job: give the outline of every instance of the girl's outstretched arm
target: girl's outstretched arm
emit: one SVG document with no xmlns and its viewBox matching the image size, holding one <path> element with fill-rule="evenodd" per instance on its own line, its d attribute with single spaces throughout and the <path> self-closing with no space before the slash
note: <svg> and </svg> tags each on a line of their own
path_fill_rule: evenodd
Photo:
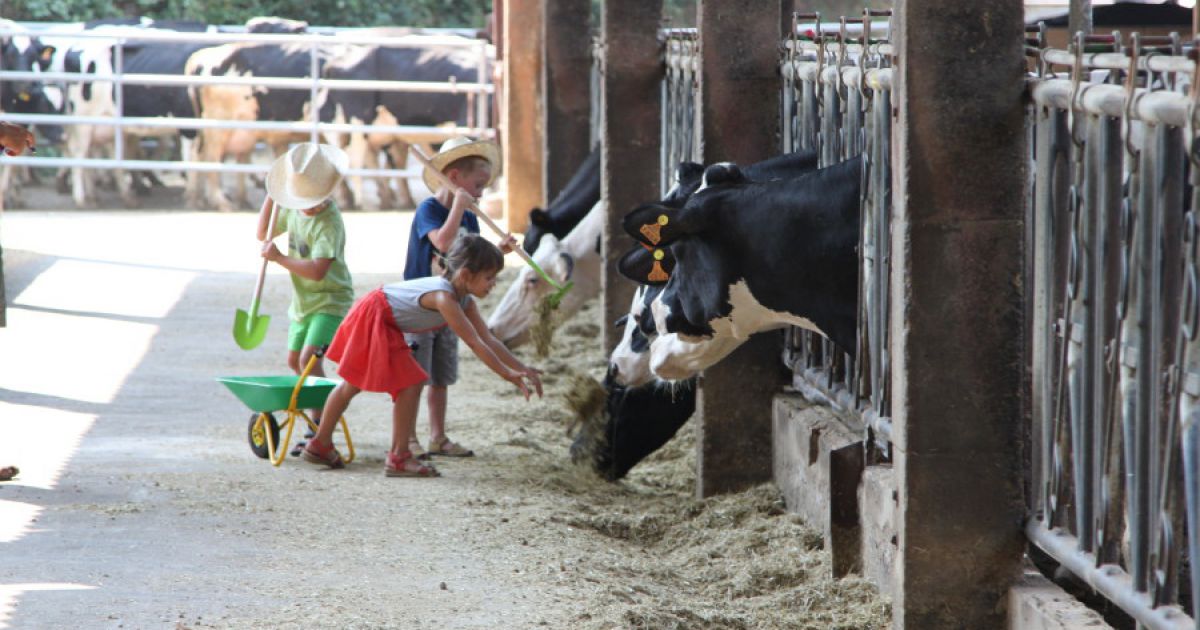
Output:
<svg viewBox="0 0 1200 630">
<path fill-rule="evenodd" d="M 499 358 L 479 335 L 452 293 L 447 291 L 433 291 L 421 296 L 419 301 L 422 306 L 428 308 L 433 307 L 441 313 L 448 325 L 488 367 L 498 375 L 518 387 L 528 400 L 531 392 L 524 381 L 525 374 L 508 366 Z"/>
<path fill-rule="evenodd" d="M 476 333 L 500 360 L 511 368 L 523 374 L 533 385 L 539 398 L 543 396 L 542 384 L 540 380 L 541 371 L 525 365 L 511 353 L 505 345 L 491 333 L 481 315 L 474 300 L 468 303 L 464 311 Z"/>
</svg>

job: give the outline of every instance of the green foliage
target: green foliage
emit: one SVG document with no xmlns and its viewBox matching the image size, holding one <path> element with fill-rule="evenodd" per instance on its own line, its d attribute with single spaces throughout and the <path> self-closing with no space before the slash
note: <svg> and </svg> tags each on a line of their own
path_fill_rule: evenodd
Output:
<svg viewBox="0 0 1200 630">
<path fill-rule="evenodd" d="M 381 2 L 377 0 L 308 0 L 302 3 L 291 0 L 0 0 L 0 7 L 5 18 L 21 21 L 81 21 L 104 18 L 143 16 L 152 18 L 178 20 L 198 20 L 213 24 L 237 25 L 254 16 L 276 16 L 306 21 L 313 25 L 350 27 L 359 26 L 483 27 L 486 14 L 491 10 L 492 0 L 405 0 L 401 2 Z"/>
</svg>

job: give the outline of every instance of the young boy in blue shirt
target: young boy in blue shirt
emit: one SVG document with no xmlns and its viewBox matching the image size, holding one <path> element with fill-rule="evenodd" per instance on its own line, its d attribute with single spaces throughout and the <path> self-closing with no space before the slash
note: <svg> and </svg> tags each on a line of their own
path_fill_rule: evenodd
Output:
<svg viewBox="0 0 1200 630">
<path fill-rule="evenodd" d="M 434 174 L 426 171 L 424 181 L 434 195 L 424 200 L 417 208 L 411 227 L 404 276 L 405 280 L 442 274 L 441 258 L 461 233 L 479 234 L 480 230 L 477 218 L 467 209 L 494 180 L 500 169 L 500 152 L 496 144 L 488 141 L 476 141 L 460 137 L 446 141 L 431 161 L 431 165 L 446 175 L 455 188 L 443 187 Z M 444 431 L 449 386 L 458 380 L 457 336 L 448 326 L 438 330 L 405 335 L 413 348 L 416 360 L 429 375 L 427 400 L 430 428 L 428 450 L 423 449 L 414 435 L 408 449 L 418 457 L 425 458 L 432 454 L 460 457 L 474 456 L 474 452 L 450 440 Z M 515 240 L 510 236 L 500 243 L 500 250 L 506 254 L 515 248 Z"/>
</svg>

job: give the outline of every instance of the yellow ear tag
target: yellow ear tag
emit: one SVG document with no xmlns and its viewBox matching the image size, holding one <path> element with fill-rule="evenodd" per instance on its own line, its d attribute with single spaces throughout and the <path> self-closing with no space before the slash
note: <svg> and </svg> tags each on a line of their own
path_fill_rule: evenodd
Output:
<svg viewBox="0 0 1200 630">
<path fill-rule="evenodd" d="M 669 222 L 667 215 L 663 214 L 658 217 L 657 221 L 660 226 L 666 226 Z"/>
</svg>

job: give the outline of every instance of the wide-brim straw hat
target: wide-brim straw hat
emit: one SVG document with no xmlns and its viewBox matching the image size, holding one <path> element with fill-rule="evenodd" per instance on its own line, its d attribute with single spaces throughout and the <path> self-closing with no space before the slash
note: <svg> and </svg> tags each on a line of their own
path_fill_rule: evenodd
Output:
<svg viewBox="0 0 1200 630">
<path fill-rule="evenodd" d="M 460 159 L 472 156 L 483 158 L 491 164 L 491 176 L 486 185 L 491 185 L 501 170 L 501 157 L 499 147 L 493 142 L 485 140 L 475 140 L 465 137 L 456 137 L 444 142 L 438 153 L 430 159 L 431 166 L 438 171 L 443 172 L 446 166 Z M 443 187 L 442 181 L 426 167 L 423 173 L 423 180 L 430 191 L 436 191 Z"/>
<path fill-rule="evenodd" d="M 333 193 L 349 167 L 349 156 L 339 148 L 324 144 L 302 143 L 294 146 L 273 164 L 266 181 L 266 189 L 271 198 L 280 206 L 296 210 L 308 209 L 322 203 Z"/>
</svg>

